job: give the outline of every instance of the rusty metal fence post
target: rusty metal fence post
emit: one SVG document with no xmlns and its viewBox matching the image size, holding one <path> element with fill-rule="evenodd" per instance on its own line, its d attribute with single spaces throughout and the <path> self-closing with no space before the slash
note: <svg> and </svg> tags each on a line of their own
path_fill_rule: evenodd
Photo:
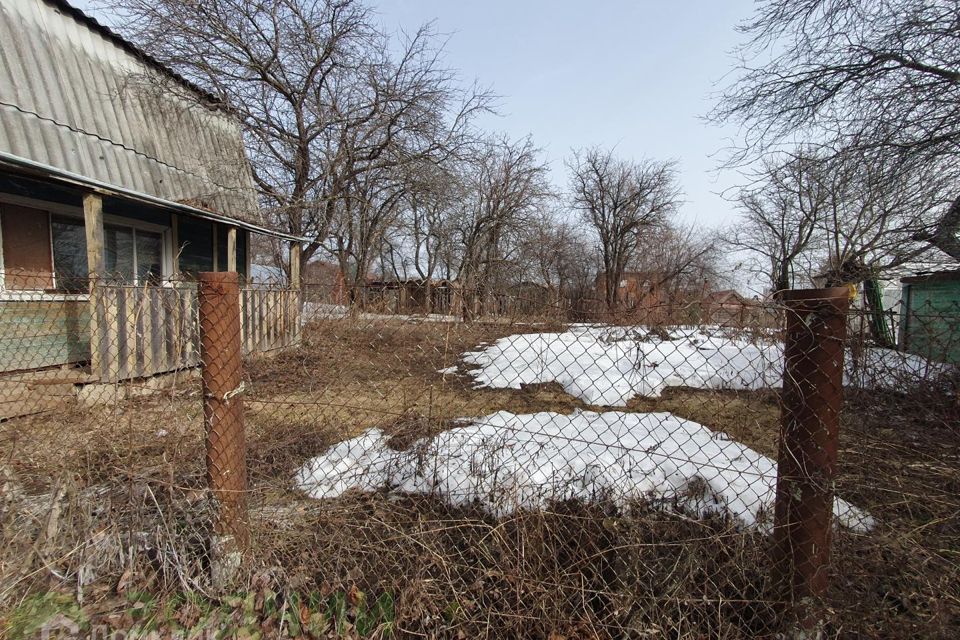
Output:
<svg viewBox="0 0 960 640">
<path fill-rule="evenodd" d="M 204 272 L 199 275 L 199 303 L 200 349 L 206 437 L 206 460 L 208 485 L 215 502 L 216 516 L 211 547 L 211 566 L 215 585 L 227 583 L 239 564 L 242 551 L 247 544 L 246 459 L 242 390 L 241 333 L 238 275 L 234 272 Z"/>
<path fill-rule="evenodd" d="M 817 603 L 827 588 L 833 517 L 834 488 L 833 481 L 837 457 L 839 417 L 842 399 L 843 363 L 849 293 L 847 288 L 836 288 L 786 291 L 781 299 L 786 308 L 786 329 L 777 487 L 773 543 L 774 583 L 781 597 L 795 605 L 796 620 L 802 637 L 818 637 L 821 625 Z"/>
</svg>

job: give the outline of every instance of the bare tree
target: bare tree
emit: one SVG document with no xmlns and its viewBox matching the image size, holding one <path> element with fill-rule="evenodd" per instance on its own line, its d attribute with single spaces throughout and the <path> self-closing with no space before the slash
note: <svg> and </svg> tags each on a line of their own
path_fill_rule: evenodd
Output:
<svg viewBox="0 0 960 640">
<path fill-rule="evenodd" d="M 612 152 L 595 147 L 589 149 L 576 151 L 568 163 L 573 207 L 581 212 L 584 220 L 598 234 L 600 247 L 608 308 L 614 310 L 618 305 L 618 285 L 628 264 L 635 254 L 644 232 L 664 222 L 678 204 L 680 194 L 675 163 L 647 160 L 632 162 L 616 158 Z"/>
<path fill-rule="evenodd" d="M 828 191 L 821 179 L 823 172 L 818 166 L 819 158 L 799 154 L 783 160 L 767 158 L 753 183 L 739 190 L 737 200 L 740 211 L 740 219 L 729 235 L 727 245 L 748 252 L 758 259 L 759 273 L 774 294 L 792 288 L 796 284 L 798 267 L 803 265 L 815 240 L 814 234 L 827 205 Z"/>
<path fill-rule="evenodd" d="M 355 180 L 366 172 L 378 173 L 406 163 L 455 153 L 468 140 L 471 116 L 489 106 L 489 95 L 475 86 L 462 91 L 453 73 L 442 65 L 434 31 L 427 25 L 399 43 L 377 30 L 369 8 L 357 0 L 207 0 L 198 3 L 179 0 L 118 0 L 124 33 L 152 55 L 223 100 L 240 117 L 265 217 L 289 233 L 313 239 L 301 252 L 304 264 L 323 246 L 338 211 L 356 189 Z"/>
<path fill-rule="evenodd" d="M 706 231 L 694 224 L 664 223 L 643 234 L 639 249 L 629 266 L 634 270 L 650 274 L 649 287 L 664 292 L 669 300 L 697 299 L 714 286 L 720 277 L 720 242 L 713 232 Z"/>
<path fill-rule="evenodd" d="M 590 281 L 594 268 L 593 249 L 588 240 L 586 230 L 564 219 L 559 211 L 549 205 L 535 212 L 523 227 L 519 239 L 519 251 L 521 258 L 518 271 L 524 279 L 539 283 L 546 287 L 551 304 L 558 306 L 582 285 Z"/>
<path fill-rule="evenodd" d="M 712 115 L 717 120 L 740 122 L 746 133 L 743 147 L 730 160 L 735 164 L 801 141 L 820 144 L 843 153 L 859 152 L 886 156 L 881 164 L 937 178 L 955 191 L 959 170 L 955 158 L 960 148 L 960 31 L 957 11 L 953 4 L 923 0 L 766 0 L 759 4 L 755 16 L 740 27 L 748 38 L 740 50 L 740 71 Z M 955 259 L 960 259 L 960 199 L 949 206 L 938 192 L 934 201 L 923 208 L 929 215 L 913 220 L 912 238 L 934 245 Z"/>
<path fill-rule="evenodd" d="M 386 170 L 375 172 L 364 172 L 347 186 L 332 223 L 328 243 L 331 253 L 336 257 L 348 291 L 351 302 L 363 302 L 364 286 L 374 262 L 390 228 L 397 222 L 402 201 L 407 189 L 405 181 L 393 172 Z"/>
<path fill-rule="evenodd" d="M 825 256 L 821 273 L 828 286 L 876 280 L 884 274 L 915 261 L 929 252 L 930 244 L 918 237 L 918 230 L 923 230 L 930 218 L 940 215 L 941 191 L 942 183 L 938 176 L 912 170 L 901 162 L 886 155 L 858 151 L 835 154 L 823 165 L 820 180 L 827 192 L 826 209 L 817 221 L 816 234 L 821 235 Z"/>
<path fill-rule="evenodd" d="M 819 275 L 829 286 L 874 280 L 929 253 L 930 245 L 917 237 L 917 232 L 936 211 L 941 183 L 938 177 L 910 170 L 899 161 L 883 154 L 851 150 L 827 153 L 807 149 L 785 158 L 767 157 L 755 182 L 739 190 L 740 222 L 730 235 L 728 244 L 757 256 L 761 272 L 775 293 L 796 285 L 799 278 L 809 281 Z"/>
<path fill-rule="evenodd" d="M 502 289 L 502 281 L 508 262 L 509 240 L 518 230 L 521 223 L 530 216 L 551 193 L 546 182 L 547 167 L 530 138 L 512 142 L 503 136 L 489 138 L 482 149 L 470 163 L 465 181 L 466 197 L 457 216 L 455 235 L 458 256 L 457 277 L 460 294 L 460 310 L 466 319 L 483 312 L 483 305 L 489 304 L 493 293 Z"/>
</svg>

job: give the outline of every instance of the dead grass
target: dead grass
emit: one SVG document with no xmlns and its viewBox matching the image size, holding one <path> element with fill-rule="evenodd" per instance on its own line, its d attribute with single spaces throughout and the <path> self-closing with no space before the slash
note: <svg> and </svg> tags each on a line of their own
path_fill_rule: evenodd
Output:
<svg viewBox="0 0 960 640">
<path fill-rule="evenodd" d="M 718 521 L 694 521 L 637 506 L 628 514 L 607 505 L 556 504 L 549 512 L 493 520 L 479 511 L 452 509 L 428 498 L 359 494 L 332 501 L 313 501 L 292 490 L 291 476 L 299 466 L 331 445 L 375 425 L 388 431 L 397 449 L 451 426 L 453 419 L 505 410 L 520 413 L 588 408 L 553 384 L 510 390 L 473 389 L 466 371 L 444 376 L 436 371 L 455 364 L 460 353 L 509 334 L 543 330 L 545 326 L 336 321 L 310 326 L 301 348 L 248 364 L 247 427 L 252 542 L 239 590 L 271 589 L 283 599 L 294 593 L 390 592 L 396 609 L 397 636 L 458 637 L 755 637 L 776 632 L 782 612 L 766 581 L 769 565 L 765 539 Z M 163 596 L 192 590 L 216 598 L 206 578 L 210 510 L 203 487 L 204 445 L 199 388 L 192 382 L 154 396 L 129 399 L 112 406 L 41 415 L 0 423 L 3 543 L 0 560 L 0 611 L 13 611 L 32 594 L 63 591 L 98 619 L 108 619 L 128 604 L 125 595 L 135 588 Z M 905 397 L 859 394 L 849 398 L 843 415 L 838 492 L 880 519 L 878 530 L 866 536 L 838 533 L 827 609 L 830 635 L 845 637 L 957 637 L 960 633 L 960 442 L 955 402 L 928 402 L 907 411 Z M 667 411 L 715 428 L 769 456 L 776 457 L 779 412 L 776 393 L 670 389 L 660 399 L 631 401 L 628 411 Z"/>
</svg>

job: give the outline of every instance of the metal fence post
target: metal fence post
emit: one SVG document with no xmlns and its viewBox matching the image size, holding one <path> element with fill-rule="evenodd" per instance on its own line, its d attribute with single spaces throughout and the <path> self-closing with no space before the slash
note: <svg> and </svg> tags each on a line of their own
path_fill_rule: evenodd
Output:
<svg viewBox="0 0 960 640">
<path fill-rule="evenodd" d="M 817 637 L 821 626 L 816 604 L 827 588 L 834 499 L 833 480 L 837 457 L 839 416 L 842 400 L 843 361 L 849 293 L 847 288 L 837 288 L 785 291 L 782 300 L 786 307 L 785 364 L 781 405 L 781 420 L 774 536 L 774 582 L 782 597 L 796 605 L 796 615 L 802 637 Z"/>
<path fill-rule="evenodd" d="M 228 583 L 239 564 L 241 554 L 247 542 L 246 460 L 242 390 L 241 329 L 238 277 L 236 272 L 204 272 L 199 275 L 199 305 L 200 347 L 206 442 L 207 479 L 217 510 L 211 547 L 212 559 L 211 566 L 215 585 Z"/>
</svg>

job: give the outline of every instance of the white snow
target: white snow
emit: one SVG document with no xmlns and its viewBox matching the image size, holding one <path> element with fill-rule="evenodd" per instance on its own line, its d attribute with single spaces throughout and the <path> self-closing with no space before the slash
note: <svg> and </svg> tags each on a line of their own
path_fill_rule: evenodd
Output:
<svg viewBox="0 0 960 640">
<path fill-rule="evenodd" d="M 665 387 L 676 386 L 709 389 L 752 389 L 780 387 L 783 364 L 782 343 L 764 338 L 750 340 L 717 328 L 673 328 L 667 340 L 638 327 L 612 327 L 576 325 L 564 332 L 520 334 L 500 339 L 491 345 L 461 355 L 463 363 L 477 367 L 468 372 L 480 387 L 519 389 L 523 384 L 557 382 L 570 394 L 591 405 L 624 406 L 634 396 L 658 397 Z M 867 348 L 855 358 L 849 353 L 846 359 L 845 382 L 865 387 L 898 388 L 925 380 L 928 375 L 947 370 L 948 365 L 931 363 L 920 357 L 887 349 Z"/>
<path fill-rule="evenodd" d="M 352 312 L 357 320 L 377 321 L 381 320 L 418 323 L 427 322 L 450 323 L 461 322 L 462 318 L 453 315 L 435 314 L 400 314 L 385 312 L 381 313 L 367 312 L 358 312 L 347 305 L 308 302 L 303 305 L 302 315 L 303 322 L 338 319 L 350 318 Z"/>
<path fill-rule="evenodd" d="M 315 498 L 334 498 L 351 489 L 367 491 L 387 490 L 440 496 L 452 505 L 476 504 L 497 517 L 521 509 L 544 509 L 553 501 L 572 499 L 587 501 L 608 499 L 628 509 L 630 502 L 640 500 L 659 508 L 700 517 L 713 513 L 726 515 L 742 525 L 770 531 L 776 480 L 776 462 L 699 424 L 666 413 L 578 412 L 568 415 L 549 412 L 521 415 L 503 411 L 484 417 L 463 421 L 461 426 L 416 442 L 403 452 L 388 447 L 389 436 L 374 428 L 356 438 L 340 443 L 304 465 L 295 478 L 298 486 Z M 862 532 L 871 529 L 875 523 L 869 515 L 838 497 L 834 510 L 839 524 Z"/>
</svg>

